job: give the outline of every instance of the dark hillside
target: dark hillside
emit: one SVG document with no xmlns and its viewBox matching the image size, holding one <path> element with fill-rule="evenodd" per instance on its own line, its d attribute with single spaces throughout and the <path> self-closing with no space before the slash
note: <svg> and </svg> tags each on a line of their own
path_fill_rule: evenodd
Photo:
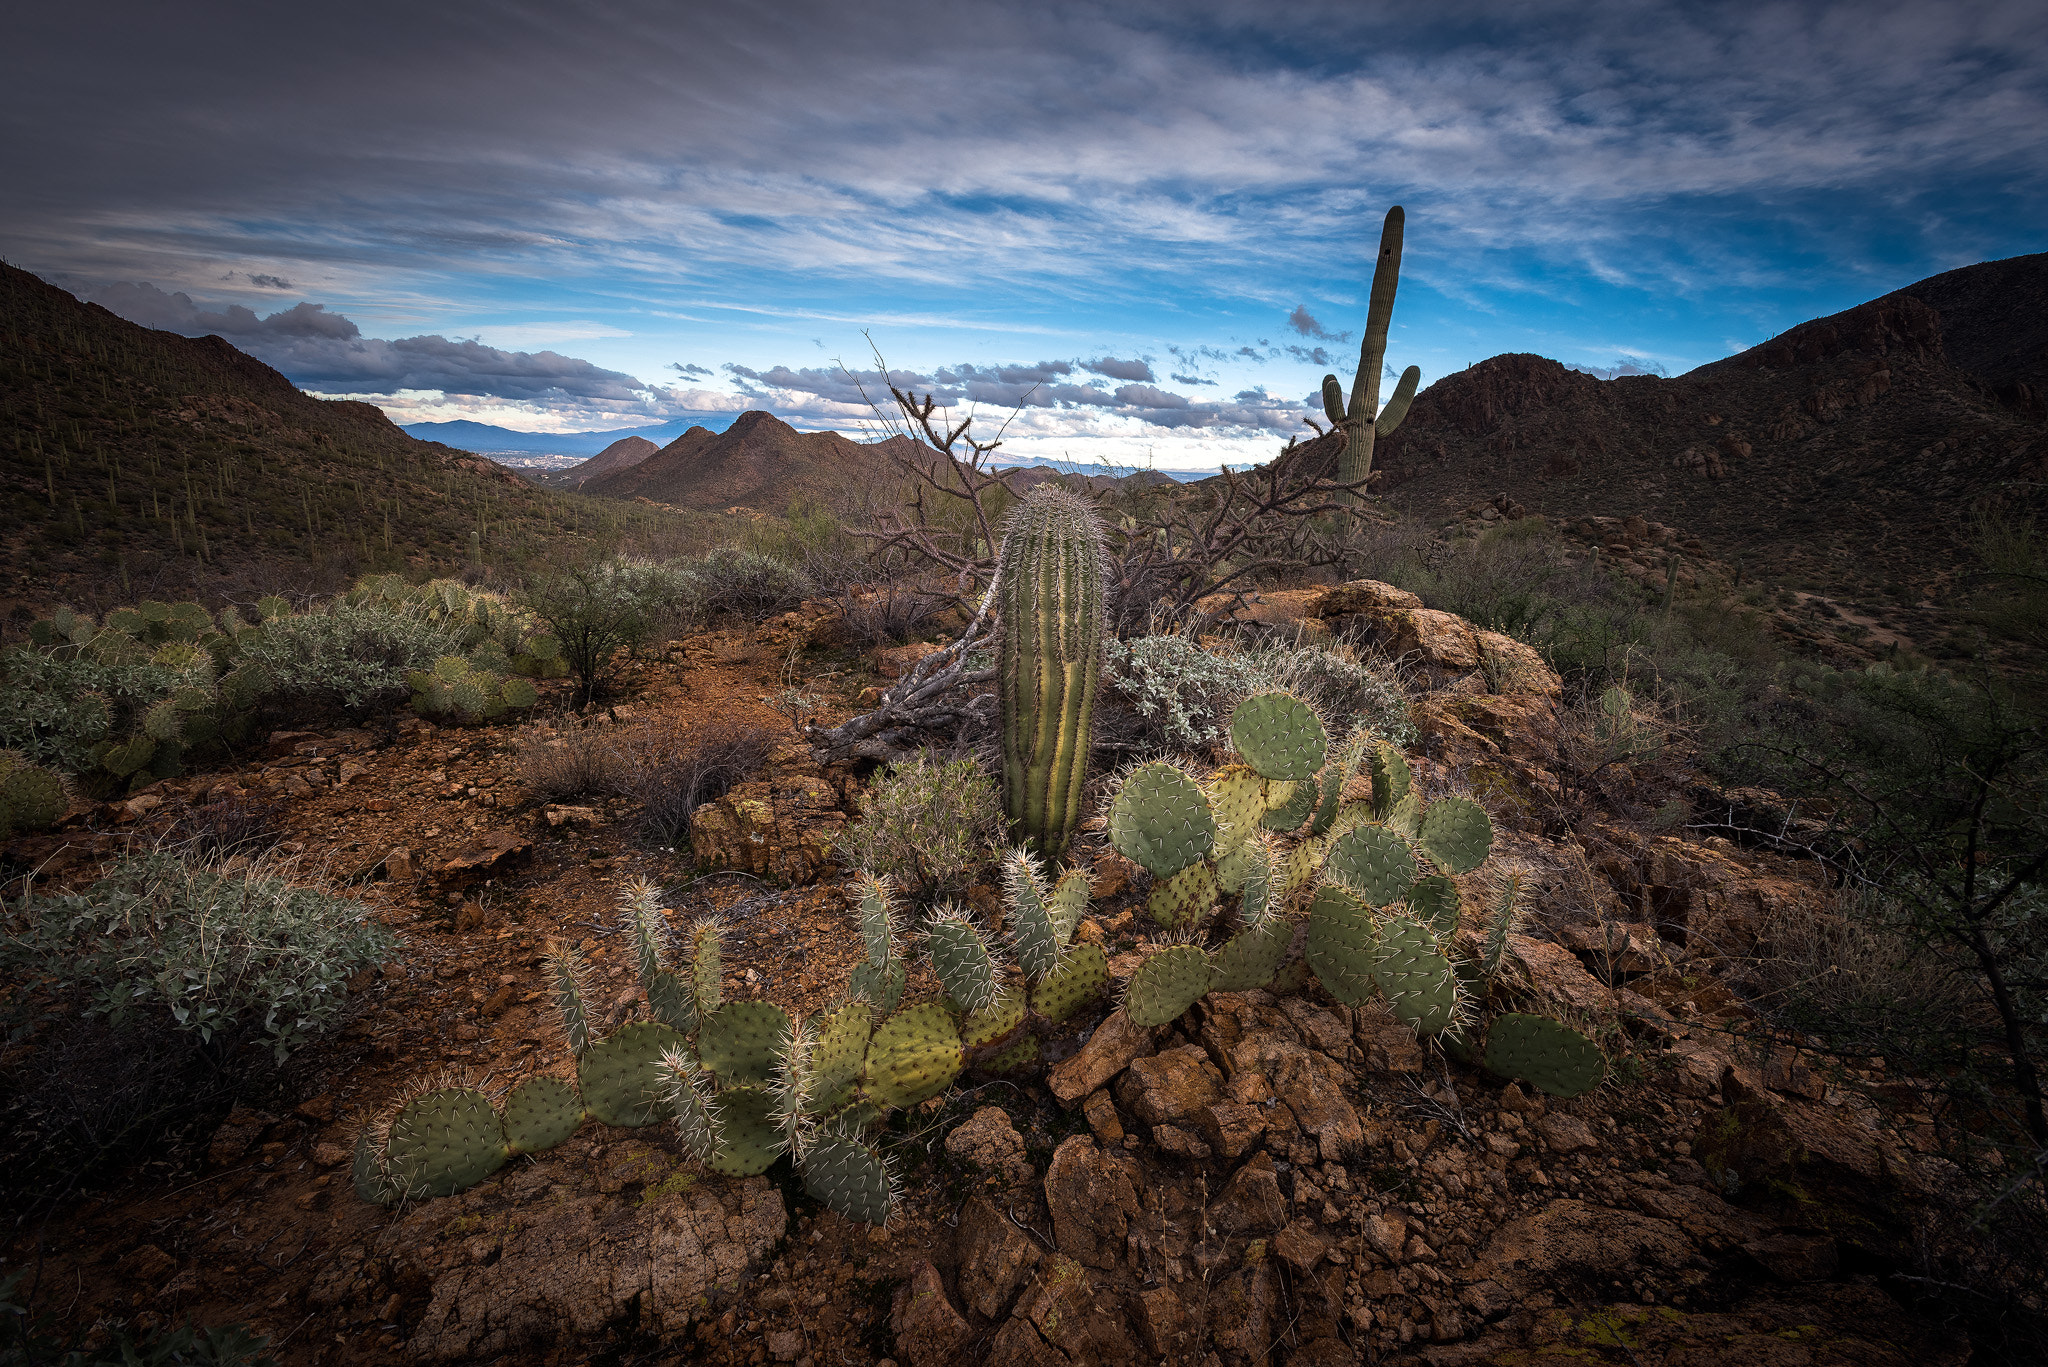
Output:
<svg viewBox="0 0 2048 1367">
<path fill-rule="evenodd" d="M 1947 598 L 1964 558 L 1975 512 L 1994 506 L 2022 516 L 2048 507 L 2048 431 L 2029 408 L 2041 365 L 2042 317 L 2011 315 L 2008 306 L 2048 290 L 2048 254 L 1954 271 L 1840 314 L 1801 325 L 1758 347 L 1675 378 L 1627 377 L 1602 381 L 1534 355 L 1500 355 L 1437 382 L 1418 397 L 1402 429 L 1380 446 L 1378 491 L 1401 510 L 1438 522 L 1499 494 L 1568 527 L 1583 518 L 1642 516 L 1699 539 L 1705 554 L 1791 586 L 1898 604 Z"/>
<path fill-rule="evenodd" d="M 0 610 L 39 610 L 60 599 L 81 607 L 145 597 L 212 599 L 286 589 L 328 588 L 369 569 L 443 573 L 471 560 L 473 533 L 486 560 L 536 547 L 552 534 L 591 533 L 660 514 L 549 493 L 482 457 L 408 437 L 371 404 L 314 400 L 277 372 L 212 336 L 195 339 L 139 327 L 10 266 L 0 265 Z"/>
</svg>

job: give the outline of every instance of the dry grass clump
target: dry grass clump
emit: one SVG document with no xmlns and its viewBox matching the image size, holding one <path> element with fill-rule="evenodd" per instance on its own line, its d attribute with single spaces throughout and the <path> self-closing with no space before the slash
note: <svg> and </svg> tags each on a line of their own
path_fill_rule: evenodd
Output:
<svg viewBox="0 0 2048 1367">
<path fill-rule="evenodd" d="M 544 802 L 589 795 L 616 795 L 623 766 L 613 738 L 594 727 L 571 727 L 533 730 L 521 738 L 517 760 L 518 773 L 527 793 Z"/>
<path fill-rule="evenodd" d="M 616 770 L 614 791 L 639 803 L 642 835 L 664 845 L 679 845 L 687 840 L 694 811 L 761 769 L 774 749 L 775 733 L 771 728 L 744 723 L 709 722 L 690 728 L 665 719 L 619 733 L 613 740 Z"/>
</svg>

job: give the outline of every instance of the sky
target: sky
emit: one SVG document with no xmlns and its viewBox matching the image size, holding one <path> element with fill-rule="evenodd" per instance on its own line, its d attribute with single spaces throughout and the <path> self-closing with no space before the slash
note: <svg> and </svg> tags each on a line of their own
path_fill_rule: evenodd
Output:
<svg viewBox="0 0 2048 1367">
<path fill-rule="evenodd" d="M 1944 269 L 2048 248 L 2048 5 L 2028 3 L 1341 3 L 764 3 L 120 4 L 75 2 L 12 9 L 0 61 L 0 257 L 147 325 L 226 337 L 314 393 L 368 399 L 402 423 L 466 418 L 534 432 L 621 428 L 764 407 L 799 425 L 863 432 L 883 375 L 939 400 L 1016 455 L 1191 469 L 1265 458 L 1304 427 L 1325 372 L 1352 381 L 1382 214 L 1402 204 L 1407 236 L 1387 367 L 1420 366 L 1425 385 L 1496 353 L 1535 352 L 1596 371 L 1682 372 Z"/>
</svg>

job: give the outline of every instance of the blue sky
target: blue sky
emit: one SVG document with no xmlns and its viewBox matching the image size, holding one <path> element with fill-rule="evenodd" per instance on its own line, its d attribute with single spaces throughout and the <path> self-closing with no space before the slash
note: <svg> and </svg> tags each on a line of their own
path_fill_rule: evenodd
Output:
<svg viewBox="0 0 2048 1367">
<path fill-rule="evenodd" d="M 0 255 L 152 326 L 221 333 L 316 392 L 371 398 L 402 422 L 464 417 L 530 430 L 573 430 L 764 406 L 804 425 L 857 429 L 863 408 L 838 366 L 871 371 L 870 336 L 894 369 L 994 422 L 1034 383 L 1032 403 L 1009 429 L 1017 453 L 1189 467 L 1264 457 L 1300 425 L 1323 373 L 1351 377 L 1381 213 L 1402 203 L 1409 229 L 1389 364 L 1421 366 L 1425 384 L 1494 353 L 1531 350 L 1582 366 L 1685 370 L 1945 268 L 2048 248 L 2048 7 L 2033 4 L 981 4 L 352 5 L 344 9 L 79 4 L 17 15 L 0 61 Z"/>
</svg>

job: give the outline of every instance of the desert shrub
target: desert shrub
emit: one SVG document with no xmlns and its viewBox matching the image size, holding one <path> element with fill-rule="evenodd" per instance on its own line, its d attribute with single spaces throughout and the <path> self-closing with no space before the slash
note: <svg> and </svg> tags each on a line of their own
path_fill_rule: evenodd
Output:
<svg viewBox="0 0 2048 1367">
<path fill-rule="evenodd" d="M 715 548 L 697 560 L 679 565 L 693 577 L 707 613 L 737 615 L 757 620 L 794 607 L 814 590 L 808 576 L 801 570 L 768 555 L 736 546 Z"/>
<path fill-rule="evenodd" d="M 91 1010 L 118 1028 L 143 1013 L 166 1015 L 177 1030 L 195 1033 L 203 1044 L 245 1033 L 265 1041 L 279 1060 L 332 1025 L 342 1009 L 346 978 L 385 961 L 396 947 L 392 933 L 371 921 L 365 905 L 287 881 L 278 867 L 235 874 L 158 852 L 122 860 L 84 892 L 28 898 L 17 917 L 19 926 L 0 938 L 0 964 L 21 975 L 45 979 L 56 992 L 79 991 Z"/>
<path fill-rule="evenodd" d="M 844 586 L 837 595 L 845 630 L 857 643 L 871 647 L 894 646 L 924 638 L 950 604 L 945 596 L 926 589 L 914 582 L 892 580 L 875 583 L 854 583 Z"/>
<path fill-rule="evenodd" d="M 15 646 L 0 652 L 0 748 L 18 751 L 28 759 L 74 773 L 85 773 L 97 764 L 92 748 L 104 739 L 130 735 L 150 709 L 172 695 L 180 672 L 150 663 L 110 664 L 82 655 L 71 656 L 31 646 Z"/>
<path fill-rule="evenodd" d="M 650 724 L 619 735 L 614 742 L 616 763 L 612 790 L 640 803 L 639 828 L 645 838 L 666 846 L 686 845 L 695 811 L 761 769 L 774 749 L 774 733 L 765 727 L 717 722 L 686 729 L 671 722 Z"/>
<path fill-rule="evenodd" d="M 255 855 L 276 845 L 283 837 L 283 828 L 279 823 L 284 804 L 257 800 L 241 794 L 229 793 L 190 808 L 169 830 L 166 841 L 180 846 L 185 857 L 206 861 L 224 860 L 239 854 Z"/>
<path fill-rule="evenodd" d="M 1139 738 L 1130 749 L 1196 751 L 1224 738 L 1232 708 L 1248 693 L 1275 688 L 1296 691 L 1318 707 L 1335 735 L 1342 737 L 1361 725 L 1398 744 L 1406 744 L 1415 734 L 1406 716 L 1406 698 L 1391 672 L 1361 663 L 1348 646 L 1268 645 L 1245 651 L 1214 653 L 1183 635 L 1160 635 L 1109 643 L 1108 655 L 1113 685 L 1141 721 Z"/>
<path fill-rule="evenodd" d="M 638 650 L 653 634 L 692 618 L 702 598 L 693 575 L 683 567 L 658 565 L 648 561 L 613 559 L 565 566 L 541 573 L 530 580 L 520 597 L 523 605 L 548 626 L 578 684 L 578 704 L 586 704 L 608 689 L 616 673 L 621 650 Z"/>
<path fill-rule="evenodd" d="M 516 762 L 522 784 L 529 795 L 544 802 L 588 795 L 608 795 L 618 791 L 623 761 L 611 741 L 596 728 L 570 726 L 565 728 L 530 731 L 520 738 Z"/>
<path fill-rule="evenodd" d="M 843 862 L 895 880 L 905 892 L 924 902 L 964 890 L 1004 844 L 1004 825 L 995 785 L 971 758 L 942 762 L 925 750 L 875 779 L 863 800 L 860 817 L 849 826 L 837 849 Z"/>
<path fill-rule="evenodd" d="M 431 668 L 437 658 L 463 650 L 462 626 L 448 617 L 437 617 L 419 602 L 379 597 L 335 600 L 313 611 L 269 618 L 259 628 L 241 633 L 235 640 L 243 660 L 261 669 L 268 709 L 294 717 L 336 713 L 355 718 L 396 707 L 412 694 L 408 673 Z"/>
</svg>

